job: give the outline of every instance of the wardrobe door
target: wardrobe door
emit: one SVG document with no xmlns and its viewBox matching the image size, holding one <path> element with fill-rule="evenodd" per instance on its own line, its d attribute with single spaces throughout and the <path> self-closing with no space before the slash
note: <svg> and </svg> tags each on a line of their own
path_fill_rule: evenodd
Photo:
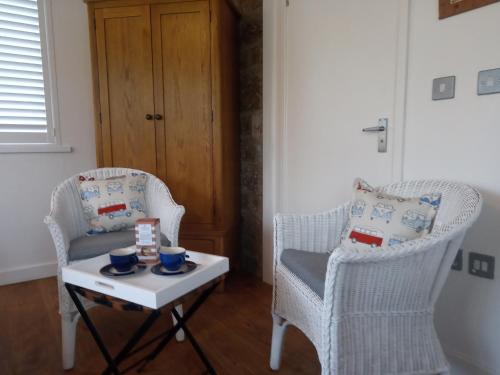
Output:
<svg viewBox="0 0 500 375">
<path fill-rule="evenodd" d="M 214 221 L 214 185 L 211 83 L 210 36 L 209 5 L 207 1 L 192 1 L 180 3 L 158 4 L 151 6 L 155 80 L 155 104 L 158 113 L 161 109 L 163 117 L 157 124 L 161 130 L 161 135 L 156 141 L 163 154 L 159 159 L 159 173 L 172 191 L 175 200 L 186 207 L 186 215 L 183 220 L 183 227 L 188 228 L 199 227 L 204 224 L 211 225 Z"/>
<path fill-rule="evenodd" d="M 156 156 L 154 110 L 150 13 L 149 6 L 135 6 L 98 9 L 95 12 L 96 39 L 101 120 L 102 150 L 103 165 L 107 166 L 136 168 L 156 174 Z"/>
</svg>

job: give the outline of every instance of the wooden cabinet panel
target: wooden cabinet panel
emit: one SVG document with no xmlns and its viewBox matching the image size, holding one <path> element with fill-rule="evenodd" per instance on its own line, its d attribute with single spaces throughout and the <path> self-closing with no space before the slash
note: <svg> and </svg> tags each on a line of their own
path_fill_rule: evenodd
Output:
<svg viewBox="0 0 500 375">
<path fill-rule="evenodd" d="M 214 242 L 213 240 L 195 239 L 185 239 L 181 238 L 179 242 L 181 246 L 189 250 L 202 252 L 209 253 L 214 253 L 215 249 Z"/>
<path fill-rule="evenodd" d="M 138 6 L 102 9 L 96 9 L 95 14 L 97 57 L 101 115 L 102 149 L 104 166 L 127 167 L 140 169 L 155 174 L 156 170 L 155 128 L 154 121 L 146 120 L 144 115 L 154 113 L 151 35 L 149 6 Z"/>
<path fill-rule="evenodd" d="M 206 1 L 192 2 L 151 5 L 152 28 L 155 72 L 155 103 L 157 110 L 163 110 L 163 120 L 158 125 L 162 129 L 159 140 L 164 147 L 164 159 L 159 163 L 163 170 L 159 172 L 170 188 L 176 201 L 186 206 L 186 215 L 182 223 L 191 224 L 210 224 L 214 222 L 214 196 L 213 139 L 212 112 L 209 3 Z"/>
</svg>

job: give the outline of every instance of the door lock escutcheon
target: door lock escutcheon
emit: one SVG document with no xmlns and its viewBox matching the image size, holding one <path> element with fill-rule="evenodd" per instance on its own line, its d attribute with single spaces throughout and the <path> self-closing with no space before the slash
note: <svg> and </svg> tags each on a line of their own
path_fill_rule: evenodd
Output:
<svg viewBox="0 0 500 375">
<path fill-rule="evenodd" d="M 388 119 L 386 118 L 380 118 L 378 121 L 378 126 L 371 127 L 365 128 L 362 129 L 363 132 L 372 133 L 378 133 L 378 141 L 377 139 L 378 147 L 378 151 L 379 153 L 383 153 L 387 152 L 387 137 L 388 123 Z"/>
</svg>

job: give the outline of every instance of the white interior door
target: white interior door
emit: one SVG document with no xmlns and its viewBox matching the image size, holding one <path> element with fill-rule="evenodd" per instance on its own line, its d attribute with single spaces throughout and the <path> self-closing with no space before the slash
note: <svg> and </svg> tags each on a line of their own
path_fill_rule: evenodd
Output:
<svg viewBox="0 0 500 375">
<path fill-rule="evenodd" d="M 331 208 L 350 198 L 353 179 L 358 176 L 375 185 L 387 183 L 395 178 L 394 167 L 396 130 L 400 124 L 395 123 L 397 118 L 398 64 L 402 52 L 398 47 L 398 31 L 401 26 L 401 0 L 379 0 L 375 1 L 357 0 L 290 0 L 285 17 L 284 82 L 285 110 L 283 151 L 282 211 L 295 212 L 314 212 Z M 379 118 L 389 118 L 387 153 L 378 153 L 377 134 L 362 133 L 362 128 L 376 126 Z"/>
</svg>

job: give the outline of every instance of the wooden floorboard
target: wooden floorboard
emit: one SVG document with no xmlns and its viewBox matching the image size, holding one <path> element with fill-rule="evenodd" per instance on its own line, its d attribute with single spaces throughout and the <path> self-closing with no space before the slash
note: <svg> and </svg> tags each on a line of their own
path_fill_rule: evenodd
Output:
<svg viewBox="0 0 500 375">
<path fill-rule="evenodd" d="M 76 362 L 74 370 L 62 372 L 61 357 L 60 323 L 58 312 L 57 286 L 55 277 L 0 287 L 0 375 L 42 374 L 100 374 L 106 365 L 91 336 L 81 320 L 78 325 Z M 270 313 L 271 287 L 253 278 L 240 276 L 233 276 L 228 279 L 224 293 L 214 293 L 193 317 L 189 326 L 219 374 L 238 375 L 277 374 L 268 368 L 272 322 Z M 115 311 L 104 307 L 97 307 L 90 310 L 90 315 L 111 351 L 115 354 L 127 340 L 132 331 L 141 324 L 145 317 L 144 313 Z M 302 333 L 292 327 L 287 332 L 280 375 L 303 374 L 320 374 L 320 368 L 315 349 Z M 143 374 L 173 374 L 180 375 L 204 373 L 204 367 L 194 352 L 189 342 L 179 343 L 172 341 L 156 360 L 147 367 Z M 169 327 L 172 322 L 166 313 L 154 326 L 158 332 Z"/>
</svg>

